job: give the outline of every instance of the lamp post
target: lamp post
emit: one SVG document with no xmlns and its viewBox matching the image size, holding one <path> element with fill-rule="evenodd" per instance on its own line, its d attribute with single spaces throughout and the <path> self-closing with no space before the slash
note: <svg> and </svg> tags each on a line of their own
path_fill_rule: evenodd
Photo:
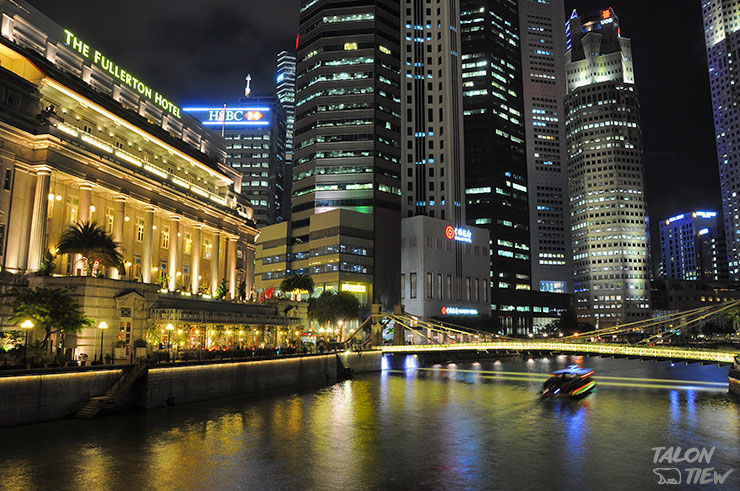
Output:
<svg viewBox="0 0 740 491">
<path fill-rule="evenodd" d="M 98 326 L 98 329 L 100 329 L 101 335 L 100 357 L 101 365 L 104 361 L 103 344 L 105 328 L 106 330 L 108 327 L 107 323 L 105 321 L 101 321 Z"/>
<path fill-rule="evenodd" d="M 173 325 L 174 324 L 168 323 L 166 327 L 167 333 L 167 337 L 168 357 L 168 361 L 170 360 L 171 342 L 171 337 L 172 331 L 175 329 Z"/>
<path fill-rule="evenodd" d="M 25 331 L 24 353 L 23 356 L 23 367 L 26 368 L 27 352 L 28 338 L 30 330 L 33 330 L 34 324 L 30 319 L 26 319 L 21 325 L 21 326 Z"/>
<path fill-rule="evenodd" d="M 128 275 L 128 279 L 130 282 L 131 278 L 131 268 L 132 264 L 130 261 L 126 261 L 125 266 L 127 270 Z"/>
</svg>

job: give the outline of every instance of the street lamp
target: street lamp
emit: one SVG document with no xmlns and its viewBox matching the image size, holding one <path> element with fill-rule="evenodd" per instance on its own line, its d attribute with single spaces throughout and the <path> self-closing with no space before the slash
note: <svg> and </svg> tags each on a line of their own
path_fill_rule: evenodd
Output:
<svg viewBox="0 0 740 491">
<path fill-rule="evenodd" d="M 103 344 L 103 342 L 105 329 L 109 328 L 108 327 L 107 323 L 105 321 L 101 321 L 98 326 L 98 329 L 100 329 L 101 335 L 101 340 L 100 355 L 101 365 L 104 361 Z"/>
<path fill-rule="evenodd" d="M 167 338 L 168 354 L 168 362 L 170 358 L 171 338 L 171 334 L 174 329 L 175 329 L 173 325 L 174 324 L 169 323 L 166 327 L 168 340 Z"/>
<path fill-rule="evenodd" d="M 28 341 L 29 331 L 33 329 L 34 325 L 30 319 L 26 319 L 20 326 L 25 330 L 25 341 L 24 346 L 23 363 L 23 367 L 26 368 L 27 352 L 27 347 Z"/>
<path fill-rule="evenodd" d="M 131 268 L 132 264 L 131 261 L 126 261 L 125 266 L 127 270 L 128 274 L 128 279 L 130 282 L 131 278 Z"/>
</svg>

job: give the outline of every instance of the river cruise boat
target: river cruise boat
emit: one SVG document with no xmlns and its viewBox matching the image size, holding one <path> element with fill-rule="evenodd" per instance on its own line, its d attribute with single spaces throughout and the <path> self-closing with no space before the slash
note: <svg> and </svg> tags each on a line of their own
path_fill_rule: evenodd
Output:
<svg viewBox="0 0 740 491">
<path fill-rule="evenodd" d="M 593 390 L 595 386 L 595 381 L 590 377 L 594 374 L 594 369 L 582 368 L 577 365 L 570 365 L 567 368 L 553 372 L 550 378 L 543 384 L 542 397 L 576 398 L 585 396 Z"/>
</svg>

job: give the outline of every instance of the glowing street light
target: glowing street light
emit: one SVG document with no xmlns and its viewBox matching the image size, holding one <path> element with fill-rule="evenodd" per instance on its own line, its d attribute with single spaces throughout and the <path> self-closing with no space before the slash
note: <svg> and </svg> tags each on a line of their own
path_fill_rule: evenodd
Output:
<svg viewBox="0 0 740 491">
<path fill-rule="evenodd" d="M 23 363 L 24 369 L 26 365 L 27 355 L 27 347 L 28 341 L 29 331 L 33 329 L 34 324 L 29 318 L 19 325 L 26 331 L 25 337 Z"/>
<path fill-rule="evenodd" d="M 98 329 L 100 329 L 101 335 L 100 357 L 101 363 L 102 363 L 104 359 L 103 346 L 103 342 L 105 329 L 109 328 L 108 327 L 107 323 L 105 321 L 101 321 L 98 326 Z"/>
</svg>

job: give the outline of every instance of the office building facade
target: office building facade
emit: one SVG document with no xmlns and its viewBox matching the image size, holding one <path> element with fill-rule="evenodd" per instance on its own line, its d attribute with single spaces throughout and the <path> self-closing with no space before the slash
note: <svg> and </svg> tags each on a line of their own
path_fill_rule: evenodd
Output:
<svg viewBox="0 0 740 491">
<path fill-rule="evenodd" d="M 326 0 L 301 1 L 296 76 L 296 114 L 291 222 L 285 229 L 286 236 L 264 245 L 264 256 L 258 256 L 258 266 L 263 272 L 256 282 L 265 287 L 279 285 L 282 275 L 309 270 L 320 289 L 340 289 L 344 283 L 360 284 L 366 294 L 368 303 L 379 303 L 390 309 L 400 301 L 400 240 L 401 196 L 400 112 L 401 94 L 399 56 L 400 15 L 398 3 L 387 0 L 368 0 L 339 5 Z M 267 246 L 285 242 L 286 255 L 272 254 Z M 276 265 L 273 259 L 276 255 L 282 264 Z M 278 270 L 276 279 L 268 270 Z"/>
<path fill-rule="evenodd" d="M 285 118 L 281 116 L 282 108 L 276 96 L 268 94 L 239 98 L 237 103 L 220 107 L 185 107 L 184 111 L 200 120 L 205 127 L 222 134 L 226 144 L 226 163 L 241 175 L 242 193 L 249 198 L 254 212 L 254 220 L 259 228 L 283 221 L 289 204 L 287 197 L 290 189 L 285 162 L 286 146 Z"/>
<path fill-rule="evenodd" d="M 280 107 L 278 115 L 281 121 L 280 126 L 284 134 L 283 140 L 284 144 L 283 158 L 284 166 L 284 200 L 283 216 L 286 221 L 290 216 L 290 204 L 294 143 L 295 121 L 295 82 L 296 60 L 295 55 L 283 50 L 277 56 L 276 94 Z"/>
<path fill-rule="evenodd" d="M 461 27 L 465 168 L 466 220 L 469 225 L 489 229 L 491 256 L 491 306 L 494 326 L 501 331 L 524 333 L 531 328 L 531 302 L 520 292 L 531 290 L 530 242 L 525 124 L 522 85 L 522 64 L 517 1 L 512 0 L 461 0 Z"/>
<path fill-rule="evenodd" d="M 644 182 L 638 97 L 635 86 L 630 39 L 621 36 L 618 19 L 611 8 L 582 16 L 573 15 L 569 21 L 570 48 L 566 55 L 566 71 L 568 87 L 566 102 L 566 125 L 569 160 L 568 167 L 574 271 L 574 290 L 577 297 L 578 319 L 605 327 L 647 316 L 649 312 L 649 269 Z"/>
<path fill-rule="evenodd" d="M 531 247 L 532 289 L 557 293 L 572 292 L 573 278 L 567 167 L 568 158 L 565 131 L 564 99 L 566 94 L 565 71 L 564 63 L 565 57 L 564 8 L 562 0 L 552 0 L 545 2 L 534 0 L 519 0 L 519 23 L 521 36 L 523 92 L 524 108 L 523 117 L 525 125 Z"/>
<path fill-rule="evenodd" d="M 738 104 L 737 88 L 740 83 L 737 72 L 733 67 L 733 62 L 737 62 L 740 46 L 740 6 L 735 2 L 727 0 L 701 0 L 713 113 L 722 200 L 722 208 L 728 256 L 729 274 L 734 281 L 740 279 L 740 129 L 736 123 L 740 115 Z"/>
<path fill-rule="evenodd" d="M 724 229 L 715 211 L 694 211 L 673 216 L 660 223 L 660 236 L 661 256 L 660 271 L 662 279 L 681 280 L 723 281 L 728 280 L 728 271 L 726 247 L 724 236 Z"/>
</svg>

